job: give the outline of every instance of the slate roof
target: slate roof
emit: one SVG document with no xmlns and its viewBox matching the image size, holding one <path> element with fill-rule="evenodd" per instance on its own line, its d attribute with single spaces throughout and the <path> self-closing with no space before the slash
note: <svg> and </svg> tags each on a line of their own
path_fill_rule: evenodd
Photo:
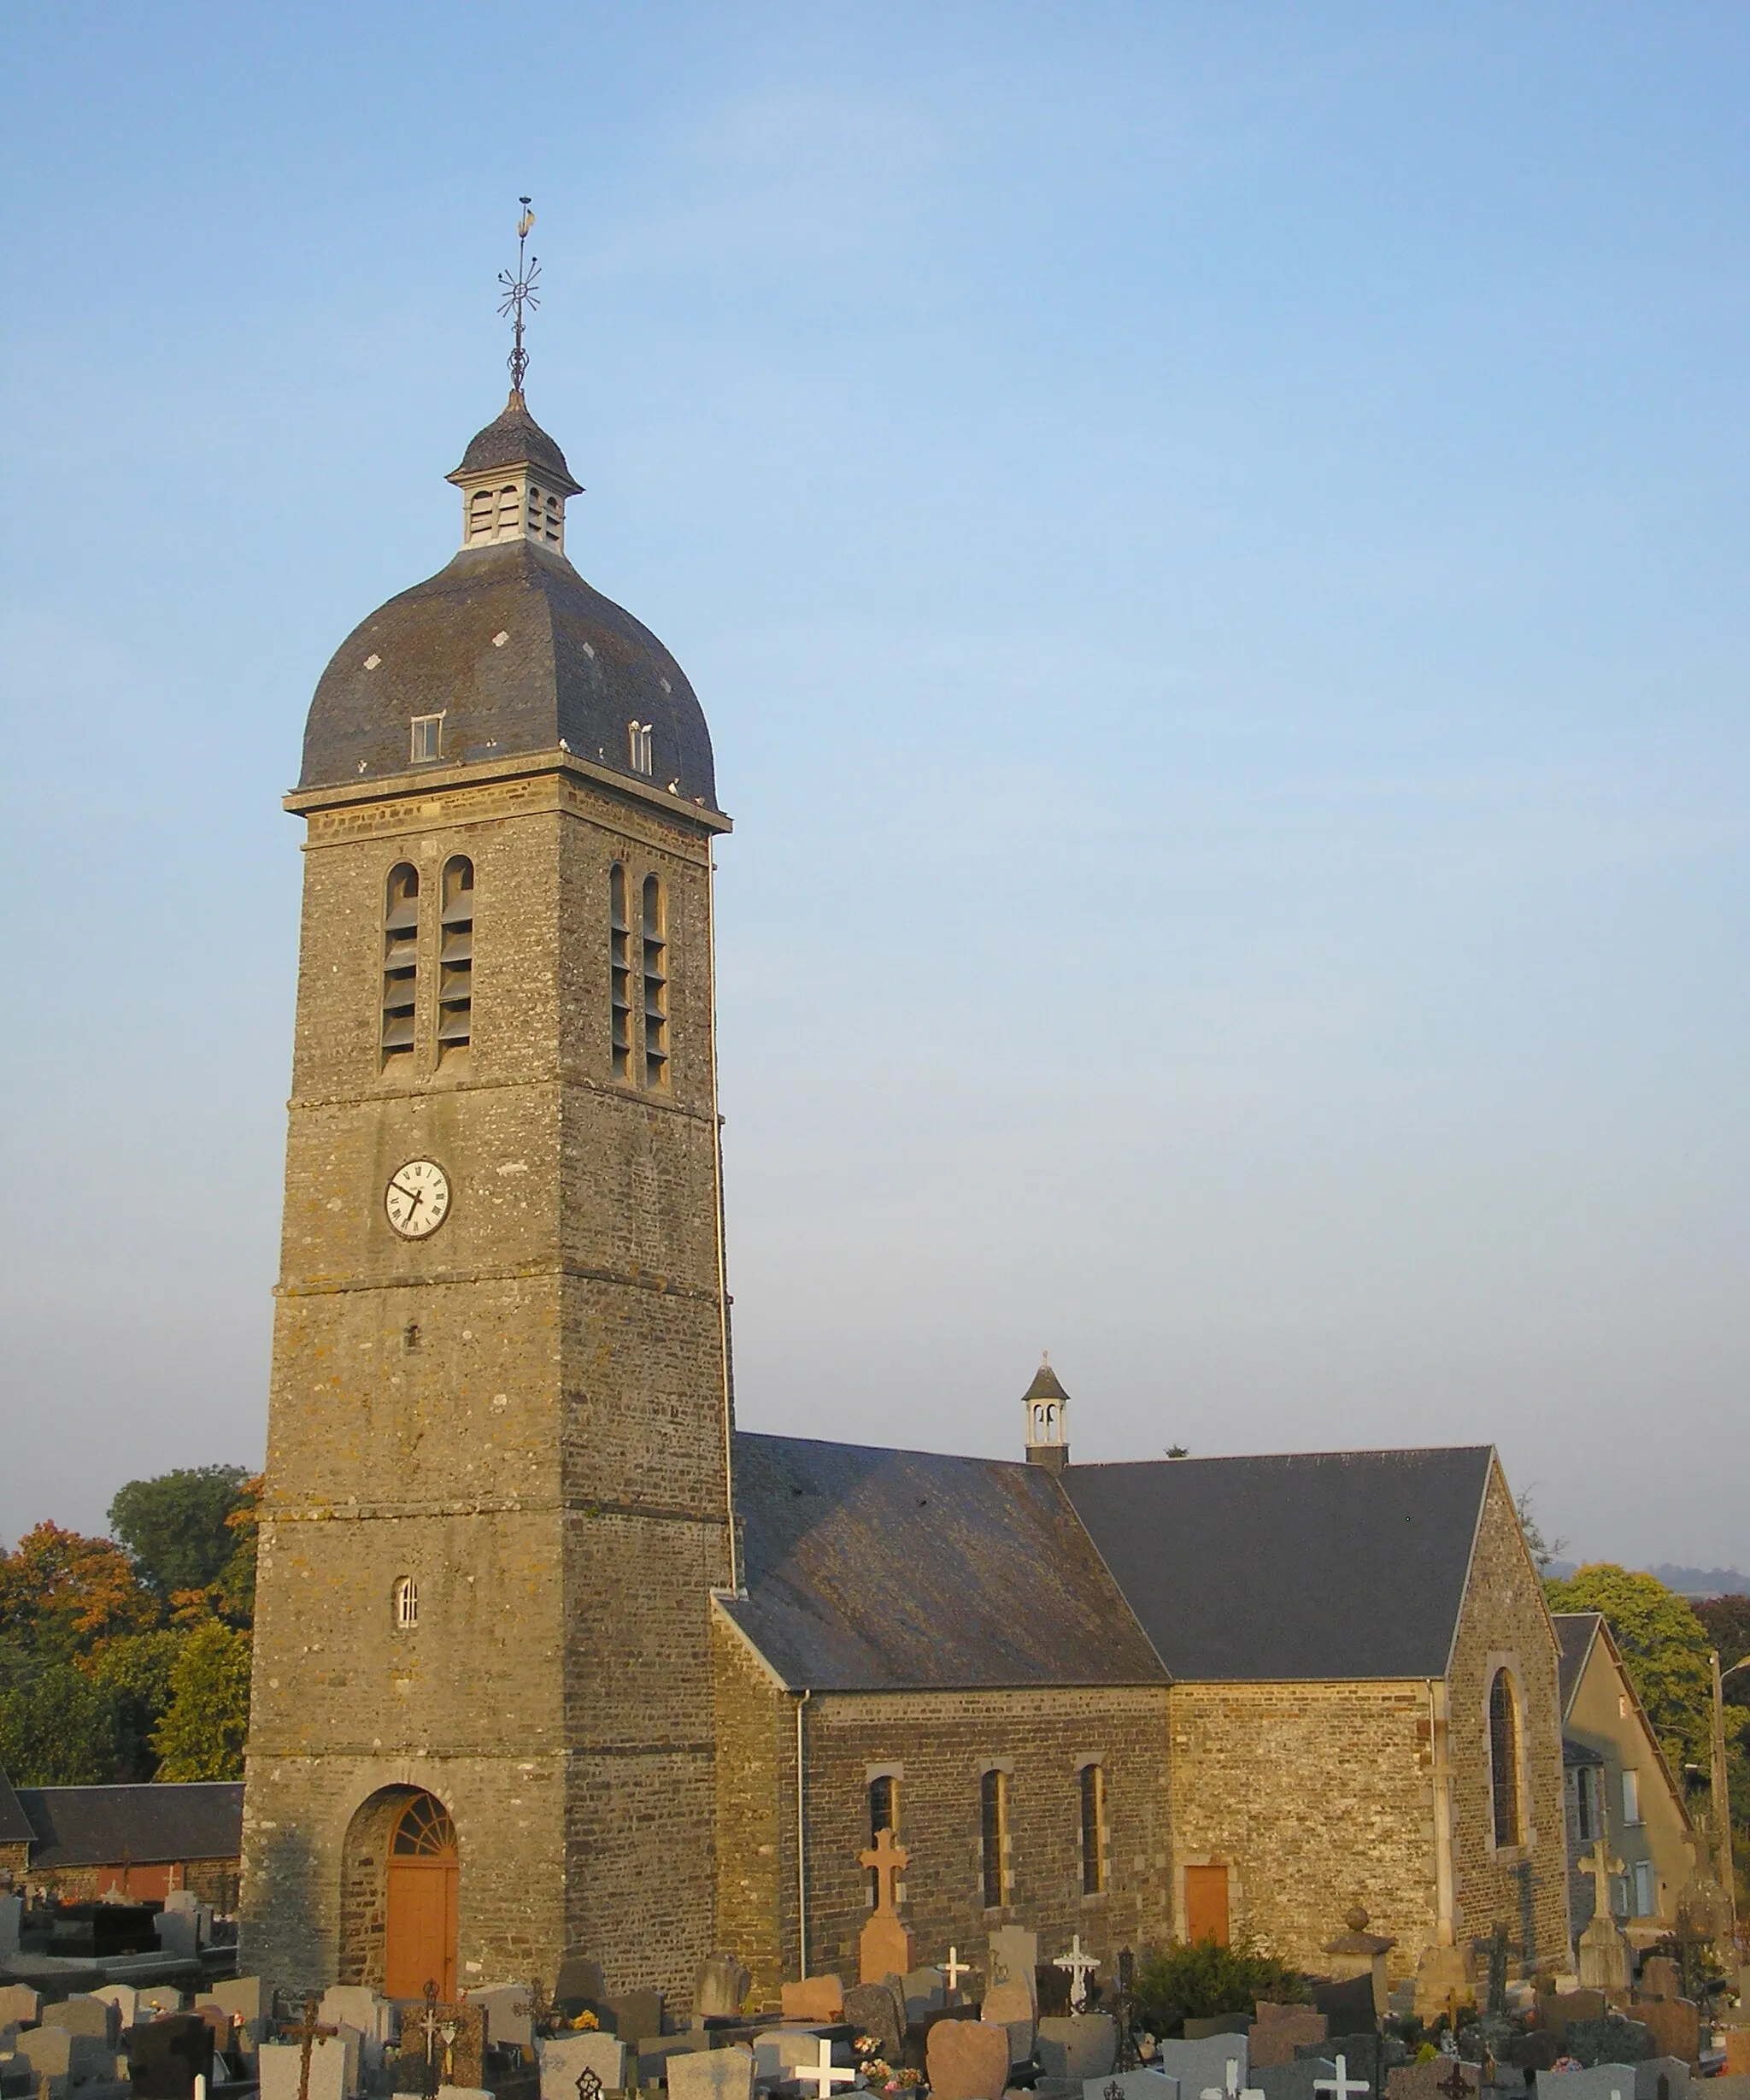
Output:
<svg viewBox="0 0 1750 2100">
<path fill-rule="evenodd" d="M 787 1686 L 821 1691 L 1087 1685 L 1164 1682 L 1160 1664 L 1048 1470 L 1033 1465 L 740 1432 L 734 1442 L 736 1502 L 743 1521 L 745 1598 L 725 1602 L 725 1610 Z"/>
<path fill-rule="evenodd" d="M 1597 1612 L 1555 1613 L 1552 1615 L 1559 1644 L 1559 1688 L 1561 1716 L 1565 1721 L 1584 1671 L 1585 1664 L 1603 1617 Z"/>
<path fill-rule="evenodd" d="M 35 1833 L 4 1772 L 0 1770 L 0 1844 L 28 1844 L 34 1839 Z"/>
<path fill-rule="evenodd" d="M 573 753 L 661 791 L 673 781 L 678 801 L 716 809 L 713 751 L 703 712 L 684 672 L 658 638 L 625 610 L 590 587 L 564 557 L 520 540 L 459 552 L 443 570 L 387 602 L 357 626 L 333 656 L 318 684 L 307 721 L 299 790 L 350 785 L 409 774 L 411 718 L 443 712 L 443 765 L 496 760 L 567 747 Z M 652 774 L 634 774 L 627 728 L 631 721 L 652 726 Z"/>
<path fill-rule="evenodd" d="M 1213 1681 L 1427 1677 L 1444 1675 L 1462 1602 L 1493 1451 L 1483 1447 L 1177 1460 L 1070 1467 L 1061 1485 L 1166 1668 L 1175 1679 Z"/>
<path fill-rule="evenodd" d="M 1048 1360 L 1043 1360 L 1023 1398 L 1025 1403 L 1043 1400 L 1067 1401 L 1069 1397 Z"/>
<path fill-rule="evenodd" d="M 554 484 L 562 483 L 567 496 L 583 492 L 571 474 L 559 444 L 532 419 L 521 393 L 514 389 L 502 414 L 472 439 L 459 466 L 446 479 L 456 483 L 475 474 L 519 464 L 527 464 L 542 471 Z"/>
<path fill-rule="evenodd" d="M 15 1796 L 32 1830 L 32 1868 L 115 1864 L 126 1858 L 135 1864 L 237 1857 L 242 1853 L 243 1783 L 204 1782 L 18 1788 Z"/>
</svg>

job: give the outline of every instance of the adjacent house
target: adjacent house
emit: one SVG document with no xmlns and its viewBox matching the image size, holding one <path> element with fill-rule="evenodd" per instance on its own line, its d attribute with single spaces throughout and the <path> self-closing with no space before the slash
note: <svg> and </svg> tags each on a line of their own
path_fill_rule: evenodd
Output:
<svg viewBox="0 0 1750 2100">
<path fill-rule="evenodd" d="M 1621 1655 L 1601 1613 L 1556 1614 L 1554 1622 L 1561 1645 L 1560 1685 L 1571 1909 L 1577 1937 L 1593 1917 L 1596 1887 L 1579 1862 L 1602 1839 L 1613 1865 L 1610 1883 L 1613 1914 L 1633 1944 L 1645 1948 L 1673 1929 L 1678 1903 L 1697 1864 L 1700 1849 L 1683 1797 L 1622 1663 Z"/>
<path fill-rule="evenodd" d="M 243 1785 L 227 1781 L 13 1788 L 0 1773 L 0 1868 L 18 1886 L 78 1902 L 101 1898 L 160 1902 L 173 1890 L 191 1889 L 224 1915 L 236 1909 L 241 1854 Z"/>
</svg>

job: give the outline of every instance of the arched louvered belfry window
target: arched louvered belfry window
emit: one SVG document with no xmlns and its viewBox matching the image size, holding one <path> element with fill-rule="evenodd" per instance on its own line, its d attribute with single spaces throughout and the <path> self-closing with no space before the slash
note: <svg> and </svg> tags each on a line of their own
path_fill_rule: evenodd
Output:
<svg viewBox="0 0 1750 2100">
<path fill-rule="evenodd" d="M 627 878 L 624 865 L 616 862 L 610 870 L 610 1026 L 612 1075 L 619 1080 L 631 1077 L 631 1029 L 630 928 L 627 907 Z"/>
<path fill-rule="evenodd" d="M 667 1085 L 669 1057 L 668 985 L 666 932 L 666 905 L 661 879 L 654 874 L 646 877 L 643 886 L 642 954 L 644 1085 L 651 1089 Z"/>
<path fill-rule="evenodd" d="M 384 923 L 380 1043 L 382 1062 L 385 1069 L 399 1059 L 410 1056 L 414 1050 L 418 958 L 419 875 L 416 868 L 406 862 L 396 865 L 387 877 Z"/>
<path fill-rule="evenodd" d="M 474 869 L 471 859 L 459 855 L 446 862 L 442 875 L 439 952 L 439 988 L 438 1052 L 440 1059 L 469 1048 L 472 1038 L 472 963 L 474 897 Z"/>
<path fill-rule="evenodd" d="M 1497 1848 L 1518 1845 L 1522 1842 L 1519 1779 L 1520 1726 L 1517 1693 L 1510 1671 L 1504 1668 L 1497 1669 L 1491 1684 L 1489 1703 L 1489 1732 L 1494 1837 Z"/>
</svg>

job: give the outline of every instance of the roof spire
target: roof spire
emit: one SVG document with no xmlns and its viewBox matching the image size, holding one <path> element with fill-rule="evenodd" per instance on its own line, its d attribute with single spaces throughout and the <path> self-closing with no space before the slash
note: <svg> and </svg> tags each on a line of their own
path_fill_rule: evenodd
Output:
<svg viewBox="0 0 1750 2100">
<path fill-rule="evenodd" d="M 497 279 L 506 295 L 498 309 L 502 316 L 514 317 L 514 347 L 508 362 L 512 379 L 512 396 L 520 401 L 529 358 L 524 348 L 526 309 L 531 313 L 540 303 L 534 289 L 540 274 L 539 259 L 528 256 L 526 244 L 535 221 L 529 196 L 520 197 L 522 210 L 519 223 L 519 259 L 515 274 L 502 270 Z"/>
</svg>

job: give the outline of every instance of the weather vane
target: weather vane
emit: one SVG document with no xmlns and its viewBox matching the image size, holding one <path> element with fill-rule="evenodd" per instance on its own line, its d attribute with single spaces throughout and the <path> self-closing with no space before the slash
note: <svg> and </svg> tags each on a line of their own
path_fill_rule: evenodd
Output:
<svg viewBox="0 0 1750 2100">
<path fill-rule="evenodd" d="M 514 347 L 508 361 L 514 391 L 520 396 L 529 359 L 524 347 L 525 312 L 535 310 L 540 303 L 534 289 L 541 273 L 538 260 L 526 255 L 526 241 L 535 221 L 529 196 L 520 197 L 522 210 L 519 223 L 519 259 L 515 274 L 502 270 L 498 280 L 506 295 L 498 309 L 502 316 L 514 317 Z"/>
</svg>

